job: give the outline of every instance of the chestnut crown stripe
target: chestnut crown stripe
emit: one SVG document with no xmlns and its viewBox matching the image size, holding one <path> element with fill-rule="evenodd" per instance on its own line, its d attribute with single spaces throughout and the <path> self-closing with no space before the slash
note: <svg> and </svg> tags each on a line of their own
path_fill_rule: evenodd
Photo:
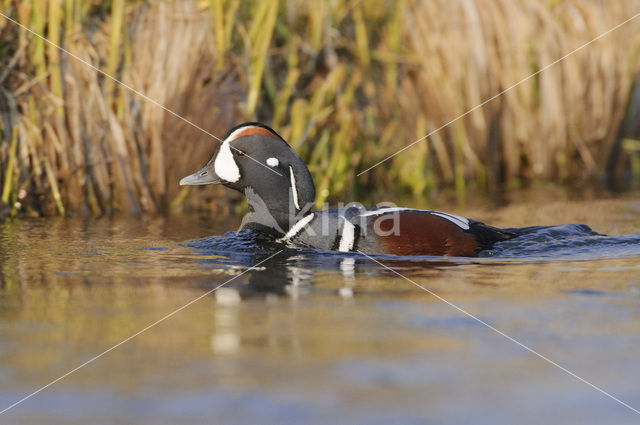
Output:
<svg viewBox="0 0 640 425">
<path fill-rule="evenodd" d="M 272 132 L 262 127 L 254 126 L 250 126 L 246 127 L 243 127 L 237 130 L 230 134 L 226 141 L 231 142 L 241 137 L 249 136 L 258 134 L 268 136 L 278 140 L 280 140 L 280 138 Z"/>
<path fill-rule="evenodd" d="M 232 132 L 225 139 L 222 144 L 221 149 L 225 147 L 225 144 L 231 150 L 238 152 L 240 151 L 229 143 L 241 137 L 253 135 L 260 134 L 275 138 L 281 141 L 281 138 L 276 134 L 263 127 L 251 125 L 252 126 L 244 126 L 237 129 Z M 246 157 L 260 165 L 268 169 L 272 172 L 280 176 L 283 175 L 271 167 L 264 164 L 247 154 Z"/>
</svg>

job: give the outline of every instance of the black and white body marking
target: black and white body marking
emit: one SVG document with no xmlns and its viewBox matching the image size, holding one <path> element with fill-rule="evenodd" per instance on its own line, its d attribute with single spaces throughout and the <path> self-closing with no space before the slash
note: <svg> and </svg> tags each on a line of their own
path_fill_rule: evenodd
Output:
<svg viewBox="0 0 640 425">
<path fill-rule="evenodd" d="M 341 216 L 341 218 L 344 222 L 344 223 L 339 244 L 338 251 L 344 252 L 348 252 L 352 250 L 354 246 L 356 233 L 355 230 L 355 225 L 353 224 L 344 217 Z"/>
<path fill-rule="evenodd" d="M 278 239 L 279 242 L 287 241 L 291 239 L 301 232 L 313 219 L 316 215 L 314 213 L 310 213 L 295 223 L 289 230 L 282 238 Z"/>
</svg>

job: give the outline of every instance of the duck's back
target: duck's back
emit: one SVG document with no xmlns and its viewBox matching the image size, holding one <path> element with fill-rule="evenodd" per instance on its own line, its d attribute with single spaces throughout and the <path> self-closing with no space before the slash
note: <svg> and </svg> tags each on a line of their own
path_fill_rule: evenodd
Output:
<svg viewBox="0 0 640 425">
<path fill-rule="evenodd" d="M 377 208 L 345 207 L 310 213 L 303 224 L 288 236 L 288 240 L 303 243 L 321 249 L 333 250 L 346 252 L 359 251 L 370 254 L 378 254 L 440 256 L 474 256 L 481 250 L 491 248 L 495 242 L 507 240 L 516 235 L 503 230 L 488 226 L 480 222 L 442 212 L 401 208 Z"/>
</svg>

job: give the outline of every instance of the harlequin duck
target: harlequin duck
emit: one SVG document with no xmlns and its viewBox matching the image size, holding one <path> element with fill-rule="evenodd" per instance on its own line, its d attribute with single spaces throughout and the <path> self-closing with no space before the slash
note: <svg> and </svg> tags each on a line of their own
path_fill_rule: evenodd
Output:
<svg viewBox="0 0 640 425">
<path fill-rule="evenodd" d="M 244 218 L 240 229 L 251 229 L 273 238 L 279 242 L 302 244 L 321 249 L 347 252 L 358 251 L 370 254 L 388 254 L 408 256 L 473 256 L 482 250 L 491 248 L 495 242 L 511 239 L 517 235 L 509 231 L 488 226 L 480 222 L 442 212 L 393 207 L 364 207 L 356 204 L 320 211 L 314 211 L 315 189 L 311 175 L 303 161 L 274 130 L 261 123 L 249 122 L 231 128 L 210 161 L 199 171 L 180 180 L 180 185 L 220 184 L 244 193 L 248 201 L 249 212 Z"/>
</svg>

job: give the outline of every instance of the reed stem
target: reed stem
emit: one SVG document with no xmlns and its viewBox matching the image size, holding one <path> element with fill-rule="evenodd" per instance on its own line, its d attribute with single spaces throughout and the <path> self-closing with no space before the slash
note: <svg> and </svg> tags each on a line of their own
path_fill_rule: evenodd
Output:
<svg viewBox="0 0 640 425">
<path fill-rule="evenodd" d="M 49 159 L 45 157 L 42 159 L 49 184 L 51 189 L 52 195 L 56 205 L 58 212 L 61 216 L 65 216 L 65 210 L 56 180 L 56 178 L 50 163 Z"/>
<path fill-rule="evenodd" d="M 120 49 L 124 11 L 125 0 L 113 0 L 111 10 L 111 23 L 109 45 L 109 54 L 105 71 L 108 75 L 115 76 L 120 62 Z M 104 91 L 107 105 L 113 106 L 114 84 L 116 83 L 110 78 L 104 78 L 103 91 Z"/>
<path fill-rule="evenodd" d="M 6 206 L 9 202 L 12 189 L 14 170 L 16 167 L 16 153 L 18 142 L 18 127 L 14 126 L 12 130 L 11 141 L 9 152 L 9 156 L 5 171 L 5 177 L 1 200 Z"/>
</svg>

